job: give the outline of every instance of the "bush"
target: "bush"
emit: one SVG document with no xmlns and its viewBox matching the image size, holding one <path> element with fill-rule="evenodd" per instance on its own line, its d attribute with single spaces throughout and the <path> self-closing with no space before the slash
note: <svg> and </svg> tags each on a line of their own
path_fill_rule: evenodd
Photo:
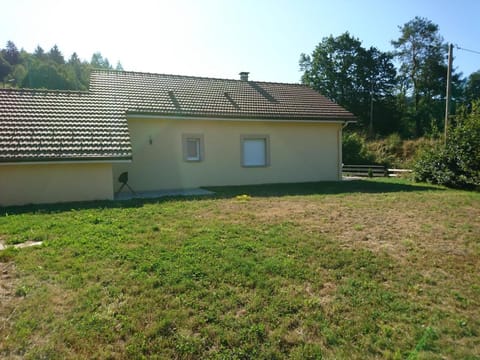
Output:
<svg viewBox="0 0 480 360">
<path fill-rule="evenodd" d="M 374 161 L 374 156 L 368 150 L 365 141 L 363 137 L 356 133 L 343 133 L 342 146 L 343 163 L 351 165 L 370 164 Z"/>
<path fill-rule="evenodd" d="M 451 186 L 453 186 L 455 177 L 454 171 L 450 169 L 447 153 L 443 145 L 437 145 L 435 146 L 421 151 L 413 166 L 414 177 L 415 181 L 420 181 Z"/>
<path fill-rule="evenodd" d="M 413 167 L 415 181 L 424 181 L 456 188 L 462 188 L 469 189 L 480 188 L 480 101 L 473 104 L 472 112 L 468 114 L 462 109 L 458 115 L 456 125 L 449 129 L 446 146 L 439 145 L 425 149 L 420 154 Z"/>
<path fill-rule="evenodd" d="M 402 146 L 401 167 L 408 168 L 412 168 L 419 154 L 420 154 L 427 149 L 430 149 L 444 142 L 439 140 L 422 137 L 414 140 L 404 140 Z"/>
</svg>

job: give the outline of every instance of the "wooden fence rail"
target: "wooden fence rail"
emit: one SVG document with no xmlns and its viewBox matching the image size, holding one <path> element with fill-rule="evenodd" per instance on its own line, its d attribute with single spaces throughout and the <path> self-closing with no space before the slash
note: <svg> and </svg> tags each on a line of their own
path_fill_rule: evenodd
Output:
<svg viewBox="0 0 480 360">
<path fill-rule="evenodd" d="M 396 177 L 404 175 L 413 172 L 408 169 L 402 169 L 388 168 L 382 165 L 345 165 L 345 163 L 342 167 L 342 176 L 373 177 Z"/>
</svg>

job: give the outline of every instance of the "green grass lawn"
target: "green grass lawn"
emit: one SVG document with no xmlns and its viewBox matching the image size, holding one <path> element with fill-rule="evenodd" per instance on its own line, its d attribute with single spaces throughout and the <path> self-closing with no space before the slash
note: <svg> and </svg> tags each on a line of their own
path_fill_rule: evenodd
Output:
<svg viewBox="0 0 480 360">
<path fill-rule="evenodd" d="M 174 198 L 151 201 L 106 202 L 0 209 L 0 242 L 11 244 L 43 240 L 42 246 L 0 251 L 0 358 L 101 358 L 258 359 L 307 358 L 480 359 L 480 194 L 400 181 L 381 180 L 218 188 L 216 196 L 201 198 Z"/>
</svg>

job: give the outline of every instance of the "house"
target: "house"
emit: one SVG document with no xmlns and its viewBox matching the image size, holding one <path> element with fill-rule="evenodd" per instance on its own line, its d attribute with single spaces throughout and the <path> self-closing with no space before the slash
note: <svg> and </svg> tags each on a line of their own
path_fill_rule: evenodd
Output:
<svg viewBox="0 0 480 360">
<path fill-rule="evenodd" d="M 235 80 L 104 70 L 94 70 L 91 75 L 89 92 L 15 89 L 0 89 L 0 205 L 112 199 L 120 186 L 118 178 L 121 173 L 127 171 L 129 175 L 129 185 L 136 191 L 189 188 L 208 186 L 317 181 L 341 179 L 341 132 L 346 123 L 356 121 L 353 115 L 315 91 L 303 85 L 250 81 L 247 73 L 241 73 L 241 80 Z"/>
</svg>

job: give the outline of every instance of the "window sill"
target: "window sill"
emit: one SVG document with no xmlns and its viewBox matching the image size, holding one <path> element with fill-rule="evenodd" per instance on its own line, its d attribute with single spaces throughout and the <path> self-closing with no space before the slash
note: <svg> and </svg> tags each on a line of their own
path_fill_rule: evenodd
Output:
<svg viewBox="0 0 480 360">
<path fill-rule="evenodd" d="M 242 163 L 241 167 L 246 168 L 266 168 L 271 166 L 269 165 L 243 165 Z"/>
</svg>

